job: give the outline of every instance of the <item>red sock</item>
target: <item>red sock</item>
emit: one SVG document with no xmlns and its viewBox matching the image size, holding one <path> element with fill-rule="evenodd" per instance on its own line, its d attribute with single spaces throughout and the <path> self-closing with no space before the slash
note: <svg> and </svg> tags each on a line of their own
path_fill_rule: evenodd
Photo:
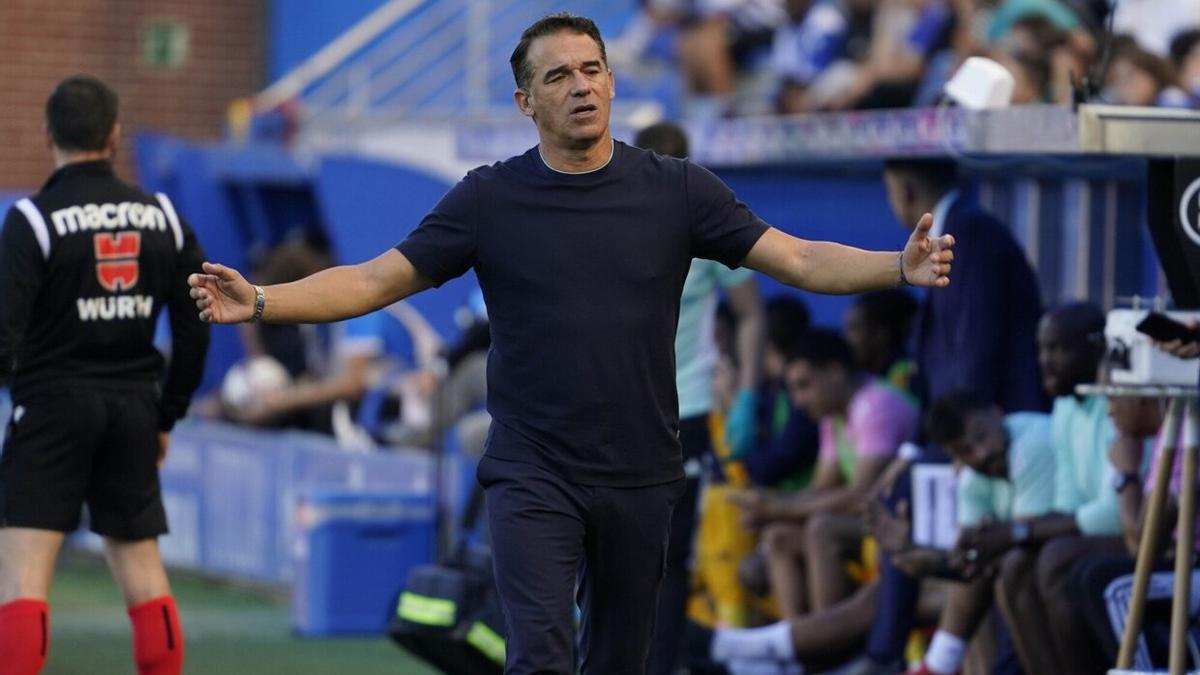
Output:
<svg viewBox="0 0 1200 675">
<path fill-rule="evenodd" d="M 48 604 L 43 600 L 19 599 L 0 606 L 0 675 L 37 675 L 45 663 L 48 650 L 49 634 Z"/>
<path fill-rule="evenodd" d="M 133 646 L 138 675 L 180 675 L 182 668 L 184 649 L 183 635 L 175 602 L 172 596 L 164 596 L 131 607 L 128 611 L 133 628 Z"/>
</svg>

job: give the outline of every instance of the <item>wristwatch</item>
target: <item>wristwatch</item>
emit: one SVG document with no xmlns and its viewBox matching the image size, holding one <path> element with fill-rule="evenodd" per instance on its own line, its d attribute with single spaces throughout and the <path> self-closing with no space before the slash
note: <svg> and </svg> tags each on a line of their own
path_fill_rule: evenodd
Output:
<svg viewBox="0 0 1200 675">
<path fill-rule="evenodd" d="M 899 277 L 899 287 L 910 287 L 912 284 L 907 277 L 904 271 L 904 251 L 902 250 L 898 254 Z"/>
<path fill-rule="evenodd" d="M 257 285 L 254 285 L 255 297 L 253 312 L 249 322 L 254 323 L 259 321 L 262 317 L 265 306 L 265 294 L 263 288 Z"/>
<path fill-rule="evenodd" d="M 1131 485 L 1136 484 L 1140 481 L 1140 475 L 1136 472 L 1122 472 L 1113 477 L 1113 488 L 1115 492 L 1119 494 Z"/>
<path fill-rule="evenodd" d="M 1020 521 L 1015 521 L 1011 523 L 1010 536 L 1014 545 L 1022 545 L 1028 543 L 1032 534 L 1032 530 L 1031 526 L 1028 522 Z"/>
</svg>

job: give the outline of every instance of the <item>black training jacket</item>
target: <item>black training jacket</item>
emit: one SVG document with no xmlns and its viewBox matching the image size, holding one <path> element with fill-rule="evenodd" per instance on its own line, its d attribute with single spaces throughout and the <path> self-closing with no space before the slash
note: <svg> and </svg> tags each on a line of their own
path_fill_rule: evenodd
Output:
<svg viewBox="0 0 1200 675">
<path fill-rule="evenodd" d="M 208 326 L 199 320 L 186 283 L 187 274 L 199 271 L 204 255 L 190 226 L 177 214 L 165 194 L 150 195 L 119 180 L 107 160 L 69 164 L 55 172 L 37 194 L 17 202 L 7 213 L 0 235 L 0 385 L 11 380 L 14 401 L 38 392 L 70 386 L 143 387 L 161 385 L 159 428 L 168 431 L 184 413 L 201 378 L 209 340 Z M 172 341 L 170 365 L 163 380 L 164 360 L 154 344 L 156 322 L 163 308 L 168 308 Z"/>
</svg>

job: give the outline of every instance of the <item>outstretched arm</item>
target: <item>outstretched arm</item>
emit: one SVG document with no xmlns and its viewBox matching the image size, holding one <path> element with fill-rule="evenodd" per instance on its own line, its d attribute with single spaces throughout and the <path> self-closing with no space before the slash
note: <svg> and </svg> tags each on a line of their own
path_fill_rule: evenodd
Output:
<svg viewBox="0 0 1200 675">
<path fill-rule="evenodd" d="M 433 286 L 432 282 L 421 275 L 406 257 L 394 248 L 365 263 L 327 269 L 295 282 L 264 287 L 265 302 L 262 320 L 279 323 L 319 323 L 343 320 L 368 313 Z M 191 274 L 187 280 L 202 320 L 214 323 L 236 323 L 250 320 L 254 312 L 256 296 L 254 288 L 237 270 L 217 264 L 203 263 L 204 274 Z"/>
<path fill-rule="evenodd" d="M 900 261 L 903 260 L 904 278 L 914 286 L 943 287 L 949 285 L 954 239 L 951 234 L 935 238 L 929 236 L 933 216 L 925 214 L 914 230 L 901 256 L 894 252 L 873 252 L 828 242 L 813 242 L 799 239 L 773 228 L 762 235 L 752 248 L 742 264 L 768 275 L 785 284 L 805 290 L 829 294 L 848 294 L 898 286 L 901 281 Z"/>
</svg>

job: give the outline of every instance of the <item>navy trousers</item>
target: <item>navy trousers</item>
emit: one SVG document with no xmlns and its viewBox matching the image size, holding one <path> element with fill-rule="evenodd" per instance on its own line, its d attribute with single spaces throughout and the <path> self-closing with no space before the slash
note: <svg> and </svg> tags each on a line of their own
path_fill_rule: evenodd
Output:
<svg viewBox="0 0 1200 675">
<path fill-rule="evenodd" d="M 484 457 L 476 474 L 485 491 L 496 581 L 506 620 L 507 638 L 506 675 L 574 675 L 577 667 L 582 675 L 644 675 L 654 624 L 658 590 L 664 572 L 672 510 L 684 491 L 685 479 L 636 489 L 577 485 L 533 464 Z M 574 624 L 576 602 L 581 613 L 577 656 Z"/>
</svg>

